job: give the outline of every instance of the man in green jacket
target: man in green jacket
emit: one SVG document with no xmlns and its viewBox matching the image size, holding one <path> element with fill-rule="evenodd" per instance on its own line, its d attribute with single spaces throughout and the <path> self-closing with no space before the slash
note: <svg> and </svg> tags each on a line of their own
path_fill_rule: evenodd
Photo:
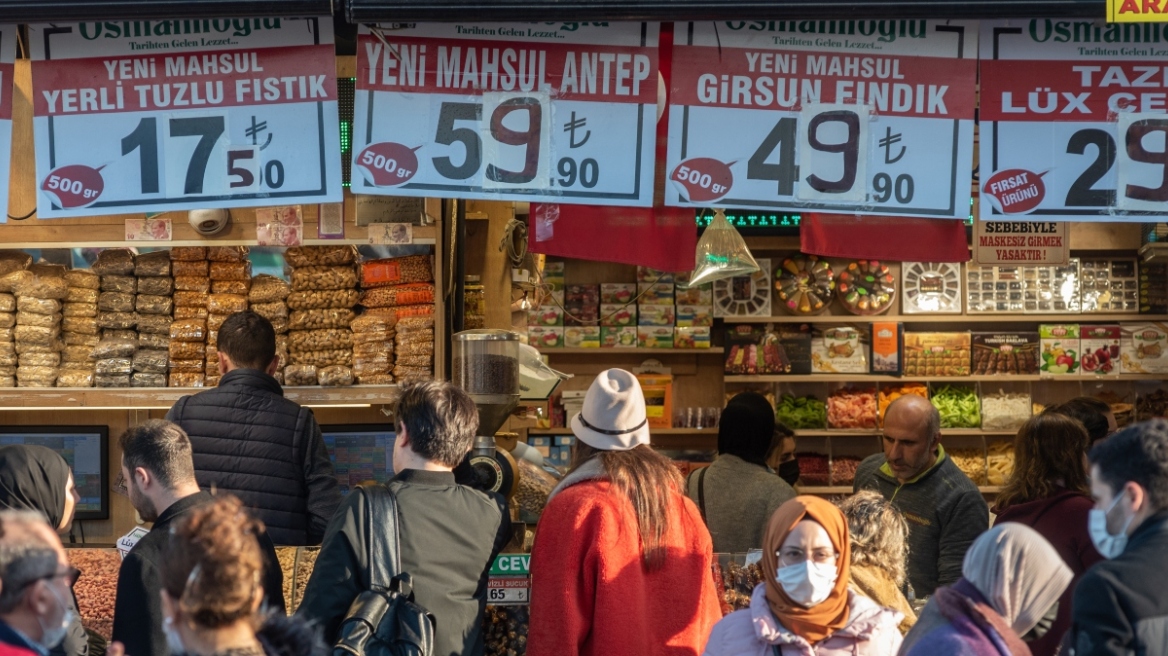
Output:
<svg viewBox="0 0 1168 656">
<path fill-rule="evenodd" d="M 989 509 L 978 488 L 947 456 L 941 444 L 940 415 L 928 400 L 920 396 L 910 395 L 896 399 L 886 410 L 882 440 L 884 452 L 865 459 L 858 468 L 854 482 L 854 491 L 869 489 L 879 492 L 903 514 L 910 526 L 908 580 L 917 599 L 932 595 L 936 588 L 952 584 L 960 578 L 965 553 L 974 540 L 989 527 Z"/>
</svg>

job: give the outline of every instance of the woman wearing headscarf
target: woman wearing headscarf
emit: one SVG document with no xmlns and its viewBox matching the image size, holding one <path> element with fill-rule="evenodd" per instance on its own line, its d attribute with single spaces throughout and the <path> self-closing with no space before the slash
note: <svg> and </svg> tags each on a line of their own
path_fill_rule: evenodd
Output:
<svg viewBox="0 0 1168 656">
<path fill-rule="evenodd" d="M 915 626 L 906 637 L 901 652 L 903 656 L 1031 656 L 1028 643 L 1044 636 L 1057 617 L 1060 596 L 1072 580 L 1072 573 L 1052 546 L 1037 532 L 1023 524 L 1005 523 L 995 526 L 975 540 L 963 560 L 963 578 L 951 586 L 938 589 L 922 612 Z"/>
<path fill-rule="evenodd" d="M 39 511 L 58 532 L 66 532 L 71 528 L 77 503 L 80 497 L 75 487 L 73 476 L 64 458 L 50 448 L 34 445 L 10 445 L 0 447 L 0 509 Z M 67 601 L 70 607 L 65 610 L 72 618 L 69 630 L 61 643 L 50 650 L 50 656 L 88 656 L 90 652 L 89 636 L 83 627 L 76 606 L 76 598 L 71 596 Z M 97 637 L 94 644 L 104 649 L 104 641 Z"/>
<path fill-rule="evenodd" d="M 750 608 L 730 614 L 716 625 L 707 644 L 705 655 L 711 656 L 893 656 L 903 640 L 897 627 L 903 616 L 898 612 L 878 606 L 871 600 L 849 590 L 850 556 L 849 531 L 845 517 L 835 505 L 817 497 L 799 496 L 780 507 L 771 518 L 766 529 L 762 559 L 764 581 L 754 589 Z"/>
</svg>

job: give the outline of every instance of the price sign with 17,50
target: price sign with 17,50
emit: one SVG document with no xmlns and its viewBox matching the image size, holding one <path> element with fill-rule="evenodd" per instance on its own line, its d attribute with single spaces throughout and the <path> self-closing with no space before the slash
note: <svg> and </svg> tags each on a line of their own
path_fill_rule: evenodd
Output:
<svg viewBox="0 0 1168 656">
<path fill-rule="evenodd" d="M 972 26 L 957 22 L 913 21 L 790 21 L 728 22 L 716 26 L 694 22 L 675 44 L 667 166 L 671 187 L 665 202 L 683 206 L 717 205 L 759 209 L 962 218 L 968 214 L 976 54 L 963 33 Z M 807 34 L 836 34 L 831 38 L 808 38 Z"/>
<path fill-rule="evenodd" d="M 353 190 L 358 193 L 643 206 L 651 205 L 657 91 L 656 54 L 657 25 L 644 24 L 573 24 L 537 30 L 525 25 L 488 24 L 474 25 L 417 24 L 373 34 L 364 26 L 359 37 L 353 160 Z"/>
<path fill-rule="evenodd" d="M 39 217 L 47 218 L 133 212 L 337 202 L 341 196 L 334 62 L 329 19 L 244 19 L 233 21 L 178 21 L 34 27 L 33 95 Z M 150 40 L 151 35 L 172 35 L 154 40 L 169 43 L 175 34 L 201 33 L 221 31 L 234 37 L 219 51 L 184 52 L 184 47 L 166 48 L 161 55 L 130 54 L 142 50 L 124 41 Z M 116 34 L 94 41 L 93 35 L 116 29 Z M 53 42 L 52 59 L 45 42 Z"/>
<path fill-rule="evenodd" d="M 1115 221 L 1160 221 L 1168 208 L 1168 51 L 1150 45 L 1162 24 L 1108 24 L 1103 21 L 1035 19 L 1019 21 L 987 21 L 981 32 L 982 49 L 995 55 L 981 63 L 981 219 L 990 221 L 1023 214 L 1044 220 Z"/>
</svg>

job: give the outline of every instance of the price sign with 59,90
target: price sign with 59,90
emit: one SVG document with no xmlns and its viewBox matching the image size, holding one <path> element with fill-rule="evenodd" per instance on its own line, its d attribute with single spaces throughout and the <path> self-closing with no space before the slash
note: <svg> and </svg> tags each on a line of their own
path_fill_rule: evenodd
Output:
<svg viewBox="0 0 1168 656">
<path fill-rule="evenodd" d="M 34 132 L 40 219 L 120 213 L 331 202 L 341 201 L 340 150 L 331 19 L 264 19 L 133 21 L 30 26 L 33 62 Z"/>
<path fill-rule="evenodd" d="M 977 53 L 974 22 L 924 20 L 795 20 L 690 24 L 675 40 L 667 167 L 671 185 L 665 198 L 668 204 L 686 206 L 724 206 L 782 210 L 956 218 L 968 217 L 973 143 L 974 92 Z"/>
<path fill-rule="evenodd" d="M 1168 50 L 1158 45 L 1163 24 L 1109 24 L 1101 20 L 1034 19 L 984 22 L 981 30 L 982 51 L 994 55 L 981 63 L 980 217 L 993 221 L 1007 215 L 1030 215 L 1047 220 L 1113 221 L 1161 221 L 1168 208 Z"/>
<path fill-rule="evenodd" d="M 360 27 L 353 156 L 353 188 L 354 193 L 642 206 L 652 205 L 655 133 L 658 92 L 657 55 L 658 24 L 639 23 L 451 24 L 365 25 Z"/>
</svg>

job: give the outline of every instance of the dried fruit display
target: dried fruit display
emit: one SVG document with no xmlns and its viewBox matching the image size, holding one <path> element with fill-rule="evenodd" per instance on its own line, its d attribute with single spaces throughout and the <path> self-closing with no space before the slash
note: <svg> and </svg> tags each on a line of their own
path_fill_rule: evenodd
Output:
<svg viewBox="0 0 1168 656">
<path fill-rule="evenodd" d="M 858 389 L 849 387 L 840 389 L 832 393 L 827 399 L 827 412 L 828 426 L 832 428 L 853 429 L 873 429 L 877 427 L 878 412 L 875 388 Z"/>
<path fill-rule="evenodd" d="M 82 572 L 74 588 L 78 609 L 84 626 L 109 640 L 112 634 L 112 630 L 117 579 L 122 560 L 115 549 L 101 549 L 81 548 L 68 550 L 67 554 L 71 564 Z"/>
<path fill-rule="evenodd" d="M 522 656 L 526 651 L 529 620 L 528 606 L 488 606 L 484 615 L 482 629 L 484 640 L 484 656 Z"/>
</svg>

